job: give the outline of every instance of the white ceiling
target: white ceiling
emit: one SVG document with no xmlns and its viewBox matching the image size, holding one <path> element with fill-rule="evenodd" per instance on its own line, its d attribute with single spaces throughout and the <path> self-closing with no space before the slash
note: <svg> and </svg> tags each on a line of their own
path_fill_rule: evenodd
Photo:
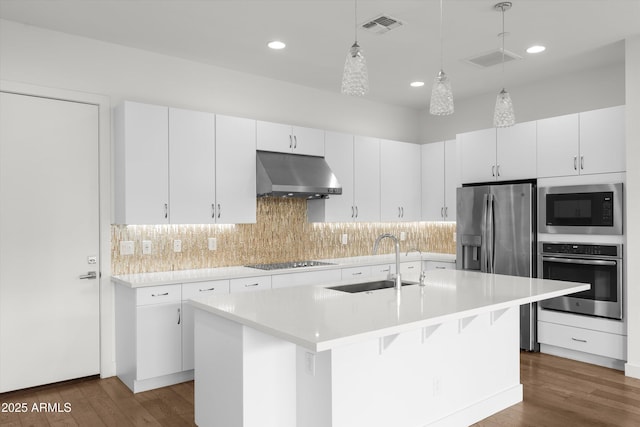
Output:
<svg viewBox="0 0 640 427">
<path fill-rule="evenodd" d="M 0 0 L 0 17 L 5 19 L 255 74 L 338 93 L 346 54 L 354 39 L 354 0 L 232 1 L 194 0 Z M 460 99 L 482 93 L 500 90 L 503 80 L 507 88 L 588 68 L 600 67 L 624 61 L 624 38 L 640 32 L 640 0 L 513 0 L 513 8 L 505 14 L 507 50 L 522 56 L 522 60 L 506 63 L 503 78 L 500 65 L 483 69 L 466 63 L 464 59 L 496 49 L 500 46 L 501 16 L 493 7 L 497 1 L 477 0 L 444 0 L 444 70 L 452 80 L 455 98 Z M 371 89 L 368 98 L 376 101 L 415 108 L 425 108 L 428 104 L 431 82 L 439 70 L 439 1 L 358 0 L 358 24 L 382 14 L 399 19 L 404 25 L 383 35 L 372 35 L 360 29 L 357 36 L 368 63 Z M 275 52 L 267 48 L 266 43 L 274 38 L 286 41 L 287 49 Z M 545 44 L 548 51 L 537 55 L 526 54 L 524 49 L 533 44 Z M 408 85 L 413 80 L 427 81 L 425 87 L 415 89 Z"/>
</svg>

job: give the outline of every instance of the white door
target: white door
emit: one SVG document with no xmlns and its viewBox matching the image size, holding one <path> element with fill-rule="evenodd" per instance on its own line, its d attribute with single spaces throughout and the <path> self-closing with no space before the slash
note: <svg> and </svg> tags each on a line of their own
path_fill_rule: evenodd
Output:
<svg viewBox="0 0 640 427">
<path fill-rule="evenodd" d="M 342 133 L 326 132 L 325 143 L 325 159 L 336 176 L 342 188 L 342 194 L 338 196 L 334 196 L 330 197 L 324 201 L 325 207 L 325 222 L 351 222 L 355 220 L 354 192 L 354 136 Z"/>
<path fill-rule="evenodd" d="M 445 147 L 444 142 L 438 142 L 421 145 L 422 157 L 421 167 L 422 191 L 422 220 L 429 221 L 439 221 L 444 219 L 445 201 Z"/>
<path fill-rule="evenodd" d="M 624 106 L 608 108 L 586 112 L 579 114 L 580 144 L 580 174 L 621 172 L 626 170 L 625 123 L 625 110 Z"/>
<path fill-rule="evenodd" d="M 579 144 L 579 114 L 572 114 L 563 116 L 548 118 L 537 121 L 537 174 L 538 178 L 544 177 L 565 176 L 577 175 L 579 162 L 578 156 Z"/>
<path fill-rule="evenodd" d="M 357 222 L 376 222 L 380 221 L 380 196 L 380 141 L 376 138 L 356 136 L 354 139 L 354 190 L 355 217 Z"/>
<path fill-rule="evenodd" d="M 444 142 L 445 148 L 445 180 L 444 178 L 445 187 L 444 192 L 445 198 L 444 219 L 447 221 L 456 221 L 457 209 L 456 190 L 460 180 L 459 173 L 457 150 L 457 140 L 448 140 Z"/>
<path fill-rule="evenodd" d="M 536 160 L 537 152 L 537 132 L 536 134 L 537 125 L 535 121 L 519 123 L 514 126 L 497 129 L 497 157 L 496 174 L 499 181 L 526 179 L 534 179 L 537 175 L 537 164 Z"/>
<path fill-rule="evenodd" d="M 99 279 L 81 279 L 91 271 L 99 275 L 99 190 L 98 181 L 99 107 L 94 105 L 0 92 L 0 377 L 0 392 L 12 390 L 97 374 L 100 370 L 99 335 Z"/>
</svg>

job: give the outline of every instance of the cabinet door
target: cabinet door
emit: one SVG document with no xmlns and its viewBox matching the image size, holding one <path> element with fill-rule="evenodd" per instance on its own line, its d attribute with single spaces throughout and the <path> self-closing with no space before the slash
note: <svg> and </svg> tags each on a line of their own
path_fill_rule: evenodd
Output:
<svg viewBox="0 0 640 427">
<path fill-rule="evenodd" d="M 355 217 L 354 196 L 354 136 L 340 133 L 327 132 L 325 140 L 325 159 L 336 176 L 342 188 L 342 195 L 330 197 L 324 201 L 325 213 L 325 222 L 349 222 L 354 221 Z"/>
<path fill-rule="evenodd" d="M 181 343 L 182 323 L 181 302 L 173 303 L 145 305 L 136 308 L 137 320 L 136 328 L 137 380 L 141 380 L 175 373 L 182 371 L 182 347 Z"/>
<path fill-rule="evenodd" d="M 420 145 L 386 140 L 380 140 L 381 148 L 380 152 L 381 164 L 381 221 L 418 221 L 420 217 L 421 204 L 420 199 Z"/>
<path fill-rule="evenodd" d="M 358 267 L 354 267 L 346 268 L 341 269 L 341 280 L 351 280 L 363 278 L 368 277 L 372 275 L 372 270 L 371 266 L 362 266 Z"/>
<path fill-rule="evenodd" d="M 401 276 L 405 279 L 417 279 L 421 271 L 422 263 L 421 261 L 411 261 L 409 262 L 404 262 L 400 264 Z"/>
<path fill-rule="evenodd" d="M 586 112 L 579 114 L 580 162 L 580 174 L 602 173 L 621 172 L 626 170 L 625 157 L 625 110 L 624 106 L 615 107 Z"/>
<path fill-rule="evenodd" d="M 170 222 L 176 224 L 201 224 L 214 223 L 215 183 L 215 150 L 214 115 L 209 113 L 169 108 L 169 178 L 170 200 Z"/>
<path fill-rule="evenodd" d="M 229 293 L 229 280 L 221 280 L 219 281 L 206 281 L 183 284 L 182 289 L 182 370 L 189 370 L 194 369 L 194 309 L 192 305 L 188 303 L 188 300 L 195 297 L 219 293 Z"/>
<path fill-rule="evenodd" d="M 442 142 L 438 142 L 421 145 L 421 161 L 422 201 L 422 220 L 429 221 L 439 221 L 444 219 L 445 211 L 445 144 Z"/>
<path fill-rule="evenodd" d="M 317 156 L 325 156 L 325 134 L 324 130 L 295 126 L 292 128 L 293 146 L 293 153 L 297 154 Z"/>
<path fill-rule="evenodd" d="M 456 191 L 460 181 L 457 151 L 457 144 L 456 140 L 448 140 L 444 142 L 444 159 L 445 167 L 444 190 L 444 219 L 447 221 L 456 221 L 456 217 L 457 213 L 456 208 L 457 204 Z"/>
<path fill-rule="evenodd" d="M 537 137 L 536 132 L 536 122 L 523 122 L 510 127 L 497 129 L 497 158 L 496 173 L 498 181 L 503 181 L 523 179 L 532 179 L 537 177 L 536 146 Z"/>
<path fill-rule="evenodd" d="M 376 138 L 356 136 L 354 140 L 354 185 L 355 191 L 354 196 L 355 218 L 357 222 L 380 222 L 380 141 Z"/>
<path fill-rule="evenodd" d="M 496 158 L 496 128 L 458 134 L 457 142 L 460 146 L 462 159 L 461 166 L 461 173 L 462 183 L 472 183 L 487 182 L 496 180 L 495 162 Z"/>
<path fill-rule="evenodd" d="M 291 152 L 293 149 L 293 138 L 291 126 L 282 124 L 261 121 L 257 121 L 256 125 L 257 127 L 256 133 L 257 139 L 257 149 L 259 150 L 277 152 Z"/>
<path fill-rule="evenodd" d="M 216 120 L 216 222 L 228 224 L 233 223 L 256 223 L 256 121 L 248 119 L 217 115 Z"/>
<path fill-rule="evenodd" d="M 572 114 L 537 121 L 537 177 L 546 177 L 578 175 L 578 166 L 579 114 Z"/>
<path fill-rule="evenodd" d="M 250 277 L 234 279 L 230 279 L 230 293 L 243 292 L 247 292 L 260 290 L 271 289 L 271 276 L 259 276 L 257 277 Z"/>
<path fill-rule="evenodd" d="M 169 222 L 168 202 L 169 188 L 168 165 L 168 107 L 129 102 L 125 102 L 116 113 L 116 132 L 115 155 L 116 174 L 115 178 L 116 192 L 115 200 L 116 208 L 116 222 L 123 224 L 164 224 Z"/>
</svg>

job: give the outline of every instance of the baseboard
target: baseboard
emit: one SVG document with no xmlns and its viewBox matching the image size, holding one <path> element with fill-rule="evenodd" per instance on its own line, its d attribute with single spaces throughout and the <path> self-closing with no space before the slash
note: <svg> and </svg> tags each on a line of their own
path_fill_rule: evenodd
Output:
<svg viewBox="0 0 640 427">
<path fill-rule="evenodd" d="M 540 344 L 540 352 L 543 353 L 587 363 L 593 364 L 618 370 L 623 371 L 625 370 L 625 361 L 614 359 L 592 354 L 544 344 Z"/>
<path fill-rule="evenodd" d="M 523 386 L 520 384 L 505 390 L 486 399 L 480 401 L 442 419 L 424 426 L 425 427 L 441 427 L 471 425 L 480 421 L 505 409 L 522 401 L 523 399 Z"/>
<path fill-rule="evenodd" d="M 625 364 L 625 374 L 626 376 L 640 379 L 640 365 L 636 365 L 629 362 Z"/>
<path fill-rule="evenodd" d="M 159 377 L 142 380 L 134 380 L 132 391 L 135 393 L 142 392 L 158 388 L 176 384 L 192 380 L 194 379 L 194 370 L 189 370 Z"/>
</svg>

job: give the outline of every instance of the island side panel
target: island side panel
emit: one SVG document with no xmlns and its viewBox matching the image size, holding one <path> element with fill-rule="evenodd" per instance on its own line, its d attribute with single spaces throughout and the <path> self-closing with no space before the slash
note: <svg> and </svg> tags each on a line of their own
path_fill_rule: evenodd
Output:
<svg viewBox="0 0 640 427">
<path fill-rule="evenodd" d="M 306 427 L 328 426 L 335 427 L 350 427 L 356 425 L 365 425 L 369 427 L 432 425 L 469 425 L 522 400 L 522 388 L 519 375 L 519 307 L 451 321 L 442 324 L 344 346 L 316 354 L 314 375 L 310 375 L 305 350 L 298 350 L 298 425 Z M 320 422 L 308 414 L 324 412 L 325 418 Z M 317 405 L 315 409 L 308 409 L 313 402 Z"/>
<path fill-rule="evenodd" d="M 296 427 L 295 401 L 296 397 L 296 344 L 287 342 L 199 309 L 196 309 L 194 318 L 195 352 L 195 422 L 201 426 L 285 427 Z"/>
</svg>

